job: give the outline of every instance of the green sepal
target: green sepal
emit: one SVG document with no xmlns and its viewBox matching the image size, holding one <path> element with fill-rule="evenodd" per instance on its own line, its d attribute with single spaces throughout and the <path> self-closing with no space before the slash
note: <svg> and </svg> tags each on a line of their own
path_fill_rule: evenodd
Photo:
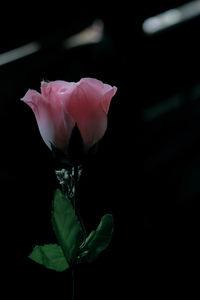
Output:
<svg viewBox="0 0 200 300">
<path fill-rule="evenodd" d="M 29 258 L 38 263 L 44 266 L 49 269 L 56 270 L 54 271 L 60 272 L 64 271 L 69 268 L 69 265 L 63 253 L 62 249 L 59 245 L 55 244 L 46 244 L 48 245 L 36 246 L 35 246 L 33 250 L 29 256 Z"/>
<path fill-rule="evenodd" d="M 54 198 L 53 202 L 52 219 L 53 228 L 57 238 L 58 242 L 62 249 L 65 257 L 67 261 L 70 265 L 77 261 L 76 260 L 77 254 L 83 238 L 83 234 L 81 226 L 76 215 L 73 207 L 68 197 L 63 195 L 61 191 L 57 188 Z"/>
<path fill-rule="evenodd" d="M 78 165 L 82 163 L 84 159 L 86 153 L 85 148 L 84 142 L 77 124 L 76 123 L 73 129 L 69 140 L 68 151 L 69 160 L 71 161 L 73 165 Z"/>
<path fill-rule="evenodd" d="M 84 160 L 86 153 L 85 149 L 85 145 L 79 129 L 76 123 L 71 133 L 67 149 L 67 153 L 65 153 L 60 149 L 55 146 L 55 145 L 51 143 L 51 150 L 56 163 L 62 165 L 66 168 L 69 168 L 75 165 L 81 165 Z"/>
<path fill-rule="evenodd" d="M 54 158 L 57 165 L 61 165 L 66 168 L 70 168 L 74 165 L 73 164 L 68 155 L 51 143 L 51 150 L 53 155 L 53 159 Z"/>
<path fill-rule="evenodd" d="M 89 148 L 87 155 L 90 156 L 95 156 L 99 148 L 99 142 L 101 141 L 96 142 L 91 148 Z"/>
<path fill-rule="evenodd" d="M 100 222 L 96 230 L 92 231 L 88 236 L 85 241 L 81 246 L 79 251 L 78 260 L 79 263 L 85 263 L 83 262 L 89 263 L 93 262 L 101 252 L 107 248 L 110 243 L 113 234 L 114 228 L 113 216 L 111 214 L 107 214 L 102 217 Z"/>
</svg>

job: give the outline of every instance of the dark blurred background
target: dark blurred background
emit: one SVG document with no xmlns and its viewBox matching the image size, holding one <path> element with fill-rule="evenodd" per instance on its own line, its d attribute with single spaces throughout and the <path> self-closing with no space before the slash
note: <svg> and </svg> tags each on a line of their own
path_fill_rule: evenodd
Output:
<svg viewBox="0 0 200 300">
<path fill-rule="evenodd" d="M 71 288 L 71 276 L 69 272 L 58 273 L 45 269 L 26 258 L 34 245 L 55 242 L 55 237 L 51 227 L 51 206 L 53 194 L 58 185 L 54 172 L 54 163 L 50 152 L 41 139 L 32 110 L 20 100 L 29 88 L 39 90 L 41 80 L 58 80 L 77 81 L 84 77 L 93 77 L 118 87 L 118 92 L 113 99 L 108 117 L 108 129 L 101 143 L 96 157 L 90 160 L 80 183 L 80 208 L 82 216 L 89 231 L 96 227 L 102 215 L 108 212 L 113 213 L 115 220 L 115 235 L 109 248 L 91 265 L 81 267 L 77 274 L 77 299 L 108 299 L 152 296 L 157 299 L 171 295 L 172 291 L 177 295 L 188 293 L 197 289 L 196 270 L 199 266 L 198 258 L 200 179 L 200 99 L 199 52 L 200 9 L 199 1 L 193 1 L 196 7 L 184 6 L 188 1 L 153 1 L 120 2 L 110 6 L 101 1 L 92 4 L 64 2 L 58 1 L 54 4 L 42 2 L 37 5 L 33 0 L 26 3 L 8 4 L 1 8 L 0 73 L 0 89 L 1 105 L 0 112 L 1 148 L 0 171 L 1 193 L 1 249 L 3 286 L 8 296 L 14 293 L 28 300 L 31 296 L 48 298 L 50 296 L 70 298 Z M 177 20 L 177 10 L 145 23 L 147 19 L 181 6 Z M 183 18 L 190 11 L 188 19 L 181 22 L 180 10 Z"/>
</svg>

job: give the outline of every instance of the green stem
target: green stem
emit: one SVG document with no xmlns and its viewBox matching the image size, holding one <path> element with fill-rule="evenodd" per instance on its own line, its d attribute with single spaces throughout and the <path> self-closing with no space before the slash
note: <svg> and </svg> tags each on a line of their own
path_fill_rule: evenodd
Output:
<svg viewBox="0 0 200 300">
<path fill-rule="evenodd" d="M 74 189 L 75 187 L 74 195 L 74 199 L 73 206 L 76 214 L 78 218 L 82 228 L 83 232 L 83 239 L 85 240 L 87 236 L 87 233 L 82 219 L 79 212 L 78 205 L 78 167 L 76 164 L 74 167 Z"/>
<path fill-rule="evenodd" d="M 74 165 L 74 183 L 75 193 L 74 202 L 73 204 L 75 212 L 76 212 L 78 197 L 78 166 L 76 165 Z"/>
<path fill-rule="evenodd" d="M 75 300 L 75 271 L 76 270 L 72 269 L 72 300 Z"/>
</svg>

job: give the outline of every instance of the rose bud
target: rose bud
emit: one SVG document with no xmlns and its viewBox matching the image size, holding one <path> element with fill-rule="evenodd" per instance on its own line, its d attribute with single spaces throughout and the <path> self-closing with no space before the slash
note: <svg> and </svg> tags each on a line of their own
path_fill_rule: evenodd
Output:
<svg viewBox="0 0 200 300">
<path fill-rule="evenodd" d="M 41 136 L 48 147 L 52 150 L 52 146 L 60 150 L 66 154 L 68 153 L 69 144 L 73 129 L 77 127 L 83 142 L 84 150 L 86 152 L 96 143 L 102 138 L 107 128 L 107 116 L 111 100 L 118 89 L 96 79 L 88 78 L 83 78 L 78 82 L 54 81 L 41 83 L 41 94 L 34 90 L 29 90 L 21 100 L 28 104 L 34 112 Z"/>
</svg>

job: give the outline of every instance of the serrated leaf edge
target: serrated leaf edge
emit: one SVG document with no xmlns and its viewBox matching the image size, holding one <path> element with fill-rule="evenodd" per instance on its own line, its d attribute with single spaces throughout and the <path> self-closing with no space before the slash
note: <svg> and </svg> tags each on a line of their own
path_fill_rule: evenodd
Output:
<svg viewBox="0 0 200 300">
<path fill-rule="evenodd" d="M 37 245 L 33 246 L 31 253 L 28 256 L 28 258 L 37 263 L 47 268 L 48 269 L 49 269 L 53 270 L 57 272 L 61 272 L 67 270 L 69 268 L 69 264 L 66 259 L 64 255 L 63 251 L 60 245 L 54 243 L 50 243 L 50 244 Z M 42 248 L 43 247 L 45 246 L 56 246 L 60 247 L 61 250 L 63 254 L 63 258 L 64 258 L 68 267 L 64 269 L 61 271 L 58 270 L 52 267 L 48 267 L 44 264 L 39 262 L 32 257 L 33 252 L 37 249 L 35 248 L 40 248 L 40 253 L 42 254 L 44 261 L 47 260 L 46 256 Z"/>
</svg>

